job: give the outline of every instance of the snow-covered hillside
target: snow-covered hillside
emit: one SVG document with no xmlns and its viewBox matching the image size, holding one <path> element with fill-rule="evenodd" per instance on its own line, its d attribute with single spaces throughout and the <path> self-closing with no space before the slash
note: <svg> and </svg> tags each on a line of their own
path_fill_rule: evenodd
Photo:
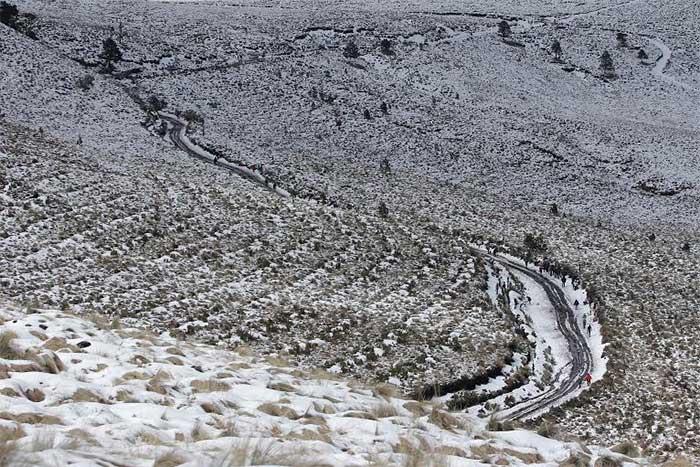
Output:
<svg viewBox="0 0 700 467">
<path fill-rule="evenodd" d="M 278 359 L 262 359 L 240 347 L 236 353 L 126 327 L 97 315 L 88 320 L 53 310 L 35 309 L 27 313 L 5 307 L 0 312 L 0 462 L 4 465 L 156 466 L 313 465 L 404 465 L 411 466 L 548 465 L 637 465 L 645 459 L 631 459 L 632 449 L 620 446 L 612 450 L 553 440 L 522 430 L 490 432 L 487 421 L 462 414 L 449 414 L 440 404 L 401 399 L 390 385 L 369 386 L 355 381 L 342 380 L 328 373 L 300 371 Z"/>
<path fill-rule="evenodd" d="M 600 321 L 587 343 L 594 347 L 602 378 L 565 405 L 547 413 L 545 422 L 590 444 L 612 445 L 631 440 L 659 463 L 684 454 L 700 461 L 700 210 L 699 3 L 691 0 L 403 1 L 180 1 L 16 0 L 20 12 L 34 14 L 36 40 L 0 23 L 0 297 L 27 308 L 48 307 L 71 313 L 98 313 L 128 325 L 174 334 L 229 349 L 246 343 L 258 355 L 283 356 L 300 368 L 321 368 L 362 381 L 395 382 L 403 393 L 499 374 L 465 395 L 467 403 L 523 381 L 524 365 L 536 370 L 521 392 L 526 399 L 551 369 L 565 374 L 566 348 L 548 356 L 543 341 L 556 345 L 547 322 L 536 323 L 544 336 L 521 336 L 523 319 L 556 315 L 536 301 L 521 310 L 523 294 L 508 288 L 506 306 L 499 306 L 493 269 L 469 248 L 476 243 L 564 267 L 582 280 Z M 153 96 L 167 105 L 165 112 L 200 115 L 183 133 L 192 146 L 224 155 L 226 163 L 254 170 L 287 199 L 181 151 L 148 102 Z M 102 40 L 113 37 L 124 55 L 113 73 L 103 73 Z M 600 66 L 602 52 L 609 51 L 616 76 L 606 78 Z M 491 400 L 459 409 L 495 410 Z M 542 239 L 542 249 L 522 244 L 532 234 Z M 497 35 L 500 21 L 510 24 L 510 38 Z M 506 276 L 535 290 L 538 286 L 515 274 Z M 504 392 L 497 401 L 501 408 L 515 402 Z M 556 39 L 563 48 L 559 61 L 551 49 Z M 539 342 L 528 364 L 529 342 Z"/>
</svg>

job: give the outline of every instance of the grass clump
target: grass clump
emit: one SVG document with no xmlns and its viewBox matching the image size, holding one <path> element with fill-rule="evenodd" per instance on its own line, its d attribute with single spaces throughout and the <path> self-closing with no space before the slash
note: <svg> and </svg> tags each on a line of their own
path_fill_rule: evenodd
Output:
<svg viewBox="0 0 700 467">
<path fill-rule="evenodd" d="M 10 360 L 20 359 L 21 357 L 20 353 L 12 346 L 12 341 L 18 337 L 13 331 L 9 331 L 0 332 L 0 358 Z"/>
</svg>

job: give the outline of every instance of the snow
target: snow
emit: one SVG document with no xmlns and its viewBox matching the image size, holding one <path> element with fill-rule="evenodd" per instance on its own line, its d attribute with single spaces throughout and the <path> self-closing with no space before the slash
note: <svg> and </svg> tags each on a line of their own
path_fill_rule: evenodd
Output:
<svg viewBox="0 0 700 467">
<path fill-rule="evenodd" d="M 9 368 L 6 379 L 0 380 L 0 410 L 2 417 L 20 429 L 10 454 L 13 460 L 39 466 L 60 464 L 89 465 L 96 459 L 110 459 L 136 466 L 147 466 L 167 454 L 178 454 L 183 465 L 200 465 L 228 455 L 252 455 L 246 442 L 267 443 L 276 449 L 270 451 L 265 462 L 276 465 L 294 465 L 308 459 L 328 465 L 365 465 L 380 461 L 393 465 L 412 459 L 420 463 L 421 456 L 443 457 L 447 465 L 484 465 L 480 448 L 489 439 L 489 462 L 505 458 L 513 465 L 522 465 L 518 456 L 538 456 L 549 466 L 582 452 L 579 445 L 550 440 L 523 430 L 493 433 L 484 430 L 484 421 L 464 414 L 451 414 L 451 426 L 436 421 L 442 410 L 436 402 L 413 402 L 380 392 L 378 388 L 326 376 L 319 376 L 252 356 L 176 339 L 166 333 L 156 336 L 138 329 L 122 328 L 97 316 L 93 321 L 44 308 L 28 315 L 6 306 L 0 312 L 0 334 L 12 332 L 17 336 L 9 341 L 14 352 L 35 355 L 41 352 L 61 361 L 57 372 L 38 365 L 33 372 L 20 369 L 21 360 L 11 358 L 0 361 L 0 369 Z M 422 449 L 414 452 L 407 447 L 420 441 Z M 72 342 L 90 343 L 80 349 L 72 347 Z M 35 422 L 22 421 L 31 413 L 37 418 Z M 28 399 L 34 391 L 44 396 Z M 52 351 L 44 349 L 51 342 Z"/>
</svg>

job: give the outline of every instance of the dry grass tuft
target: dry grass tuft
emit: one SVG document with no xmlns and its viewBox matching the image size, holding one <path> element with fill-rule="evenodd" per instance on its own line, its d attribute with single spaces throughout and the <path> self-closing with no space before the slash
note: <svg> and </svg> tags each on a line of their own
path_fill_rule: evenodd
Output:
<svg viewBox="0 0 700 467">
<path fill-rule="evenodd" d="M 432 423 L 438 426 L 443 429 L 448 430 L 452 430 L 456 428 L 460 427 L 461 423 L 458 419 L 446 412 L 438 409 L 437 408 L 433 408 L 428 419 Z"/>
<path fill-rule="evenodd" d="M 247 465 L 293 465 L 298 467 L 313 466 L 319 467 L 321 465 L 314 459 L 309 454 L 306 450 L 300 447 L 296 447 L 292 450 L 288 446 L 285 450 L 281 444 L 273 440 L 262 440 L 264 439 L 252 440 L 249 439 L 241 443 L 236 444 L 212 462 L 208 467 L 229 467 Z"/>
<path fill-rule="evenodd" d="M 374 417 L 378 418 L 387 418 L 392 417 L 399 416 L 399 413 L 396 407 L 388 403 L 380 403 L 371 408 L 370 412 Z"/>
<path fill-rule="evenodd" d="M 323 403 L 315 401 L 313 403 L 313 407 L 316 412 L 323 414 L 334 414 L 338 411 L 330 404 Z"/>
<path fill-rule="evenodd" d="M 231 387 L 228 383 L 214 379 L 208 379 L 206 380 L 193 380 L 190 385 L 194 393 L 203 393 L 218 392 L 227 391 L 231 389 Z"/>
<path fill-rule="evenodd" d="M 37 338 L 42 341 L 45 341 L 49 339 L 47 335 L 39 331 L 35 330 L 31 330 L 29 334 Z"/>
<path fill-rule="evenodd" d="M 12 360 L 21 359 L 22 355 L 12 346 L 12 341 L 18 337 L 13 331 L 5 331 L 0 334 L 0 358 L 8 360 Z"/>
<path fill-rule="evenodd" d="M 220 407 L 216 404 L 212 402 L 204 402 L 200 404 L 200 407 L 207 413 L 213 414 L 222 415 L 222 411 Z"/>
<path fill-rule="evenodd" d="M 395 398 L 399 395 L 399 391 L 397 387 L 393 385 L 385 383 L 375 385 L 372 389 L 372 392 L 374 396 L 382 397 L 386 399 Z"/>
<path fill-rule="evenodd" d="M 165 349 L 166 352 L 172 355 L 181 356 L 179 357 L 184 357 L 186 356 L 182 351 L 175 347 L 169 347 Z"/>
<path fill-rule="evenodd" d="M 356 418 L 364 419 L 369 420 L 377 420 L 377 417 L 371 413 L 362 411 L 349 411 L 342 415 L 343 417 Z"/>
<path fill-rule="evenodd" d="M 268 384 L 268 388 L 270 389 L 282 392 L 288 392 L 292 393 L 296 392 L 297 388 L 287 383 L 283 382 L 276 382 Z"/>
<path fill-rule="evenodd" d="M 100 446 L 100 443 L 95 439 L 93 435 L 85 430 L 79 428 L 75 428 L 70 430 L 67 434 L 80 445 Z"/>
<path fill-rule="evenodd" d="M 420 402 L 416 401 L 409 401 L 403 404 L 403 408 L 411 412 L 414 416 L 421 417 L 426 415 L 430 413 L 430 409 L 427 408 L 425 403 Z"/>
<path fill-rule="evenodd" d="M 116 394 L 116 397 L 117 401 L 122 402 L 130 402 L 135 401 L 133 394 L 131 391 L 124 389 L 119 389 Z"/>
<path fill-rule="evenodd" d="M 163 395 L 169 394 L 167 388 L 162 384 L 164 381 L 168 381 L 172 379 L 172 375 L 166 371 L 161 369 L 149 380 L 146 386 L 146 391 L 154 392 Z"/>
<path fill-rule="evenodd" d="M 178 366 L 183 366 L 184 364 L 184 362 L 179 358 L 175 356 L 172 356 L 165 358 L 165 362 L 166 361 L 171 364 Z"/>
<path fill-rule="evenodd" d="M 52 374 L 57 374 L 65 370 L 65 366 L 57 354 L 52 351 L 47 351 L 37 355 L 31 355 L 33 361 L 34 361 L 43 368 L 43 371 Z"/>
<path fill-rule="evenodd" d="M 142 444 L 150 445 L 154 446 L 158 446 L 166 444 L 159 436 L 154 433 L 150 431 L 142 430 L 136 435 L 136 439 Z"/>
<path fill-rule="evenodd" d="M 286 359 L 279 357 L 271 356 L 267 356 L 266 358 L 265 356 L 265 361 L 270 365 L 274 367 L 279 367 L 286 368 L 291 366 L 290 362 Z"/>
<path fill-rule="evenodd" d="M 71 399 L 75 402 L 91 402 L 106 403 L 105 399 L 100 396 L 100 395 L 85 388 L 80 388 L 72 394 Z"/>
<path fill-rule="evenodd" d="M 624 441 L 612 447 L 610 451 L 622 454 L 631 458 L 641 457 L 642 454 L 640 449 L 631 441 Z"/>
<path fill-rule="evenodd" d="M 290 433 L 285 438 L 290 440 L 311 441 L 318 441 L 323 442 L 327 444 L 331 444 L 331 440 L 328 434 L 329 432 L 328 428 L 321 427 L 318 430 L 303 428 L 301 430 Z"/>
<path fill-rule="evenodd" d="M 42 345 L 42 348 L 55 352 L 57 352 L 66 349 L 73 353 L 79 353 L 82 351 L 76 346 L 68 343 L 65 338 L 59 337 L 52 337 L 44 342 Z"/>
<path fill-rule="evenodd" d="M 48 450 L 53 449 L 56 445 L 56 432 L 52 430 L 45 429 L 35 432 L 33 436 L 32 436 L 30 449 L 34 452 L 39 452 Z"/>
<path fill-rule="evenodd" d="M 149 375 L 143 372 L 133 370 L 135 371 L 130 371 L 124 374 L 120 377 L 120 379 L 125 381 L 136 380 L 144 380 L 149 379 Z"/>
<path fill-rule="evenodd" d="M 400 465 L 406 467 L 447 467 L 449 463 L 445 455 L 435 452 L 430 446 L 425 443 L 420 441 L 415 443 L 406 438 L 402 437 L 399 442 L 394 448 L 394 452 L 402 455 L 402 461 Z"/>
<path fill-rule="evenodd" d="M 199 421 L 193 428 L 190 434 L 192 440 L 195 442 L 211 439 L 212 438 L 206 429 L 206 427 Z"/>
<path fill-rule="evenodd" d="M 0 395 L 2 395 L 8 397 L 20 397 L 19 393 L 12 388 L 10 387 L 5 387 L 1 389 L 0 390 Z"/>
<path fill-rule="evenodd" d="M 157 457 L 154 462 L 153 467 L 176 467 L 187 462 L 188 461 L 186 457 L 174 450 Z"/>
<path fill-rule="evenodd" d="M 285 406 L 272 403 L 265 403 L 257 407 L 257 409 L 262 412 L 272 416 L 281 417 L 287 418 L 291 420 L 296 420 L 301 417 L 291 408 Z"/>
<path fill-rule="evenodd" d="M 12 441 L 0 441 L 0 467 L 9 467 L 16 466 L 19 459 L 19 454 L 18 447 L 16 443 Z"/>
<path fill-rule="evenodd" d="M 26 433 L 20 424 L 16 424 L 13 426 L 0 426 L 0 443 L 17 440 L 22 438 L 26 436 Z"/>
<path fill-rule="evenodd" d="M 0 412 L 0 419 L 9 420 L 22 424 L 41 425 L 59 425 L 63 424 L 62 420 L 55 416 L 37 413 L 25 413 L 13 414 L 6 412 Z"/>
</svg>

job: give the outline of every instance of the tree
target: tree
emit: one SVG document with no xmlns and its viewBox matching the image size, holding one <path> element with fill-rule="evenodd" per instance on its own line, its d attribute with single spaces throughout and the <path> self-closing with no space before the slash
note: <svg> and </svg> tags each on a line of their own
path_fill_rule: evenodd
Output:
<svg viewBox="0 0 700 467">
<path fill-rule="evenodd" d="M 390 56 L 394 55 L 393 46 L 393 44 L 389 39 L 385 38 L 380 43 L 380 48 L 381 52 L 385 55 Z"/>
<path fill-rule="evenodd" d="M 686 252 L 690 251 L 690 244 L 687 242 L 686 242 L 682 245 L 681 250 Z"/>
<path fill-rule="evenodd" d="M 352 40 L 350 40 L 346 45 L 344 49 L 343 54 L 346 58 L 358 58 L 360 55 L 358 47 L 356 43 Z"/>
<path fill-rule="evenodd" d="M 88 91 L 93 85 L 94 81 L 94 77 L 89 74 L 87 74 L 77 80 L 77 86 L 84 91 Z"/>
<path fill-rule="evenodd" d="M 387 206 L 385 202 L 384 201 L 380 201 L 378 208 L 379 215 L 383 218 L 387 218 L 389 215 L 389 211 Z"/>
<path fill-rule="evenodd" d="M 388 158 L 384 157 L 380 163 L 380 170 L 382 174 L 386 175 L 390 175 L 391 173 L 391 167 Z"/>
<path fill-rule="evenodd" d="M 547 250 L 547 246 L 545 241 L 541 235 L 534 235 L 530 233 L 527 233 L 524 238 L 523 243 L 527 250 L 533 252 L 542 251 L 542 252 Z"/>
<path fill-rule="evenodd" d="M 601 56 L 600 61 L 600 69 L 602 70 L 603 74 L 606 78 L 611 78 L 615 77 L 615 70 L 613 61 L 610 54 L 606 49 Z"/>
<path fill-rule="evenodd" d="M 381 109 L 382 114 L 387 115 L 388 115 L 388 104 L 387 106 L 386 102 L 382 102 L 380 106 L 380 111 Z"/>
<path fill-rule="evenodd" d="M 11 27 L 14 27 L 19 12 L 17 7 L 4 1 L 0 2 L 0 23 L 4 24 Z"/>
<path fill-rule="evenodd" d="M 372 119 L 371 114 L 369 110 L 370 109 L 365 109 L 363 113 L 365 119 L 370 120 Z"/>
<path fill-rule="evenodd" d="M 554 56 L 556 62 L 562 61 L 561 60 L 562 54 L 562 50 L 561 45 L 559 41 L 555 39 L 551 46 L 551 51 Z"/>
<path fill-rule="evenodd" d="M 637 55 L 640 60 L 644 60 L 648 59 L 648 56 L 644 49 L 640 49 Z"/>
<path fill-rule="evenodd" d="M 196 123 L 203 122 L 203 117 L 193 109 L 187 109 L 183 114 L 183 118 L 187 121 L 192 123 Z"/>
<path fill-rule="evenodd" d="M 108 73 L 114 70 L 114 63 L 119 62 L 122 58 L 122 54 L 115 41 L 111 37 L 106 39 L 103 43 L 103 50 L 100 56 L 105 62 L 105 68 Z"/>
<path fill-rule="evenodd" d="M 627 41 L 627 34 L 626 34 L 622 32 L 618 32 L 616 35 L 617 44 L 618 48 L 626 48 L 628 44 Z"/>
<path fill-rule="evenodd" d="M 155 95 L 151 95 L 148 100 L 148 106 L 149 110 L 155 113 L 159 112 L 167 107 L 167 103 L 162 99 Z"/>
<path fill-rule="evenodd" d="M 556 203 L 552 203 L 550 207 L 550 211 L 554 216 L 559 215 L 559 211 L 558 206 Z"/>
<path fill-rule="evenodd" d="M 511 36 L 512 32 L 509 24 L 507 21 L 503 20 L 498 25 L 498 33 L 501 37 L 506 38 Z"/>
</svg>

